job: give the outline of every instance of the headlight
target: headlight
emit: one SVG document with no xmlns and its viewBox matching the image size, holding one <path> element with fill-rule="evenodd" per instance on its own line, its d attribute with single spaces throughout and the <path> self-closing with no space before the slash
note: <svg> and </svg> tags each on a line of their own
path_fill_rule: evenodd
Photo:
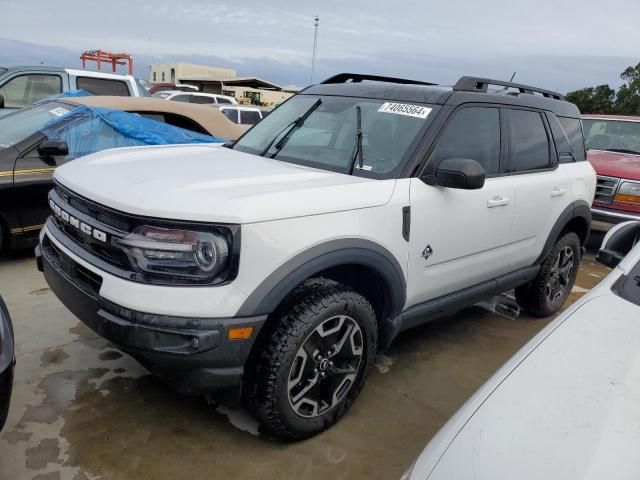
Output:
<svg viewBox="0 0 640 480">
<path fill-rule="evenodd" d="M 636 182 L 623 182 L 620 187 L 614 199 L 615 202 L 638 205 L 640 205 L 640 183 Z"/>
<path fill-rule="evenodd" d="M 211 280 L 222 273 L 229 264 L 230 250 L 228 241 L 224 236 L 216 233 L 176 229 L 168 229 L 149 226 L 139 226 L 132 233 L 121 239 L 114 239 L 114 243 L 125 251 L 133 267 L 141 273 L 184 278 L 199 281 Z"/>
</svg>

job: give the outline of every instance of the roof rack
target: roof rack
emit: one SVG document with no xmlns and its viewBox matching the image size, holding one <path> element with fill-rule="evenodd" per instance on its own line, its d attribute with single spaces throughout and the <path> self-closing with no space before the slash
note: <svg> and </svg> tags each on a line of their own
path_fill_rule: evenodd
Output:
<svg viewBox="0 0 640 480">
<path fill-rule="evenodd" d="M 467 76 L 462 76 L 453 87 L 454 91 L 459 91 L 480 92 L 487 93 L 489 85 L 500 86 L 517 89 L 520 93 L 531 94 L 539 93 L 548 98 L 552 98 L 558 100 L 565 100 L 565 97 L 560 93 L 526 85 L 505 81 Z"/>
<path fill-rule="evenodd" d="M 369 81 L 390 83 L 403 84 L 409 84 L 433 86 L 438 84 L 407 79 L 383 76 L 349 73 L 340 73 L 329 78 L 321 82 L 321 84 L 353 83 L 360 83 L 364 81 Z"/>
</svg>

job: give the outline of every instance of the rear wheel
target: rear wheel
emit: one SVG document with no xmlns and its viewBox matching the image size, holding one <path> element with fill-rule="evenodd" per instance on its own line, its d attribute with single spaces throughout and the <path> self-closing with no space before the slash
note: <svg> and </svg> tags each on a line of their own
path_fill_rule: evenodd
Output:
<svg viewBox="0 0 640 480">
<path fill-rule="evenodd" d="M 361 390 L 375 357 L 377 338 L 376 318 L 372 308 L 365 298 L 341 284 L 328 279 L 314 279 L 306 282 L 295 290 L 276 313 L 269 330 L 265 332 L 263 349 L 256 358 L 248 389 L 250 407 L 265 431 L 274 436 L 286 440 L 298 440 L 317 434 L 337 422 L 348 409 Z"/>
<path fill-rule="evenodd" d="M 531 283 L 515 289 L 517 303 L 527 312 L 536 316 L 545 317 L 557 313 L 563 305 L 571 292 L 577 275 L 580 260 L 581 246 L 579 237 L 573 232 L 567 232 L 558 239 L 542 265 L 537 277 Z"/>
</svg>

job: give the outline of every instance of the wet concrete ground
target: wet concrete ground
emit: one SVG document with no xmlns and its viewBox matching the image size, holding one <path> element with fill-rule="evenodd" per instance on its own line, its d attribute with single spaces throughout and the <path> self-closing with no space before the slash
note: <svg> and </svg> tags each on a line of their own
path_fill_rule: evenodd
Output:
<svg viewBox="0 0 640 480">
<path fill-rule="evenodd" d="M 7 425 L 0 435 L 0 480 L 177 479 L 398 479 L 420 450 L 464 401 L 520 347 L 550 321 L 514 315 L 508 300 L 500 299 L 495 310 L 490 304 L 469 309 L 448 320 L 436 322 L 402 334 L 390 349 L 378 358 L 376 368 L 352 409 L 336 426 L 315 438 L 295 444 L 276 443 L 259 434 L 256 423 L 244 413 L 207 403 L 204 399 L 182 397 L 154 379 L 141 366 L 87 329 L 63 307 L 49 289 L 28 254 L 15 254 L 0 260 L 0 290 L 12 315 L 16 334 L 17 364 L 14 396 Z M 585 258 L 569 303 L 583 295 L 606 275 L 605 268 Z"/>
</svg>

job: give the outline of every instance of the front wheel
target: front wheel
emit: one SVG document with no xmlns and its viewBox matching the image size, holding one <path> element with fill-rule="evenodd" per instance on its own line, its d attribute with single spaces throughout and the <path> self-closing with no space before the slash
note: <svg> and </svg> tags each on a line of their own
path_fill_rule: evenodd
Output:
<svg viewBox="0 0 640 480">
<path fill-rule="evenodd" d="M 517 303 L 527 312 L 535 316 L 544 317 L 557 313 L 563 305 L 571 292 L 577 275 L 580 259 L 581 249 L 580 238 L 573 232 L 568 232 L 559 238 L 544 261 L 536 278 L 528 284 L 515 289 Z"/>
<path fill-rule="evenodd" d="M 351 405 L 361 390 L 375 358 L 377 339 L 376 319 L 372 308 L 365 298 L 341 284 L 328 279 L 312 279 L 298 287 L 271 320 L 271 326 L 265 334 L 265 343 L 256 359 L 249 389 L 249 405 L 267 433 L 285 440 L 297 440 L 309 437 L 326 429 L 338 421 Z"/>
</svg>

